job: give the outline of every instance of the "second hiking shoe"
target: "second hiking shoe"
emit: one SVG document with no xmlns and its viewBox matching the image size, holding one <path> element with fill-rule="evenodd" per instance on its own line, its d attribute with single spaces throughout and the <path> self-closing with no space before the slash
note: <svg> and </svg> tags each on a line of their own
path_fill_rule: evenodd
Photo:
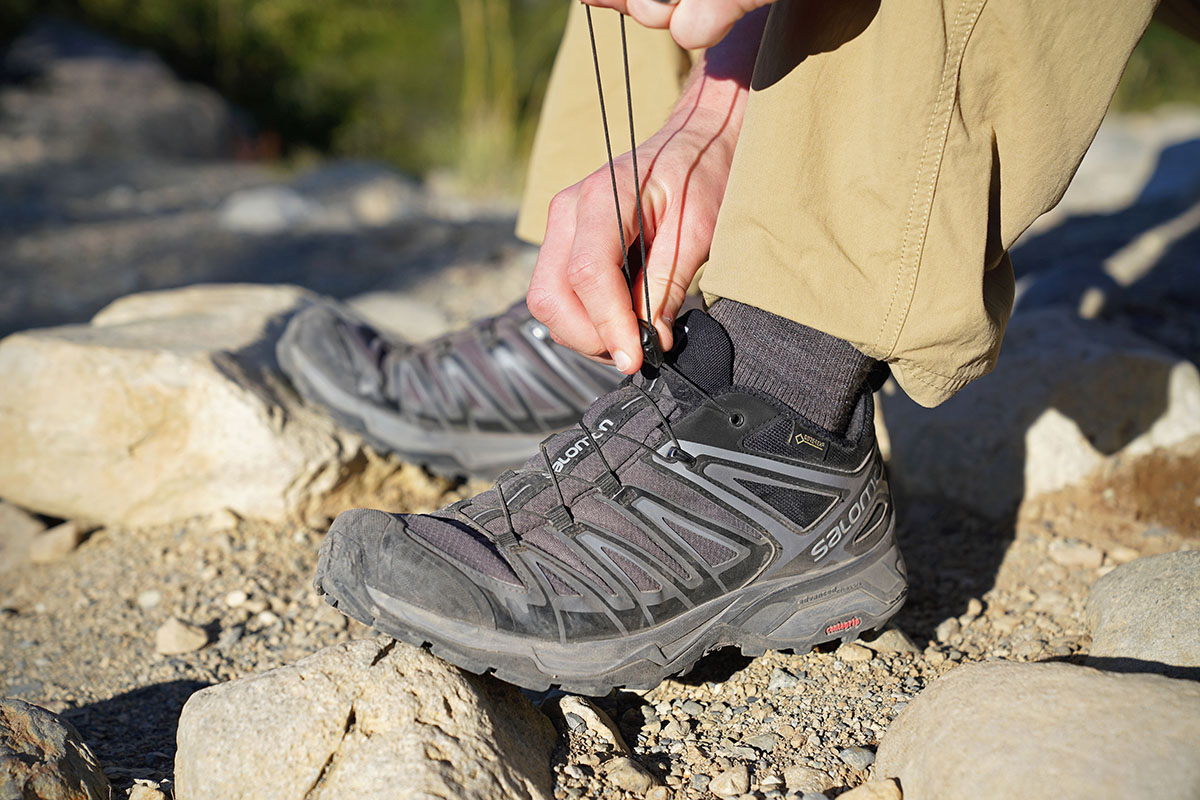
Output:
<svg viewBox="0 0 1200 800">
<path fill-rule="evenodd" d="M 846 437 L 831 436 L 767 394 L 732 384 L 732 345 L 723 328 L 702 311 L 685 316 L 675 349 L 660 371 L 636 376 L 594 403 L 577 427 L 546 440 L 540 456 L 499 478 L 494 488 L 430 515 L 396 515 L 366 509 L 339 515 L 322 548 L 315 585 L 341 611 L 396 638 L 423 646 L 460 667 L 541 691 L 553 685 L 584 694 L 603 694 L 616 686 L 646 688 L 687 669 L 709 650 L 733 644 L 749 655 L 772 649 L 806 650 L 823 641 L 850 639 L 889 620 L 906 596 L 905 570 L 894 539 L 894 514 L 884 470 L 874 439 L 871 394 L 864 389 Z"/>
<path fill-rule="evenodd" d="M 459 331 L 421 344 L 400 343 L 363 322 L 343 307 L 328 303 L 308 308 L 293 318 L 276 348 L 282 368 L 305 400 L 324 408 L 337 422 L 364 435 L 378 450 L 391 452 L 445 474 L 465 474 L 490 478 L 525 461 L 547 435 L 576 423 L 593 400 L 621 381 L 619 372 L 591 361 L 553 342 L 521 301 L 499 316 L 480 320 Z"/>
</svg>

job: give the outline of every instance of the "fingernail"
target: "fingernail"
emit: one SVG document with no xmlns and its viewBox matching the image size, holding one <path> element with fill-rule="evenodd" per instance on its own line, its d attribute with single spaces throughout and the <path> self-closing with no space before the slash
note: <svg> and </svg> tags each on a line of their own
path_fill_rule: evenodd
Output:
<svg viewBox="0 0 1200 800">
<path fill-rule="evenodd" d="M 615 365 L 619 371 L 624 372 L 631 366 L 632 362 L 630 356 L 623 352 L 618 350 L 613 353 L 613 360 Z"/>
</svg>

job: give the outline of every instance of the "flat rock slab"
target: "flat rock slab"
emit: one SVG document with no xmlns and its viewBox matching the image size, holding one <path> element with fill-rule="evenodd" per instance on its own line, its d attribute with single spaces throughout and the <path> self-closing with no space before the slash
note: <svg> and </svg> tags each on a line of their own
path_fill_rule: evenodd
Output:
<svg viewBox="0 0 1200 800">
<path fill-rule="evenodd" d="M 0 797 L 24 800 L 109 800 L 111 792 L 110 784 L 95 758 L 73 726 L 50 711 L 17 699 L 0 699 Z"/>
<path fill-rule="evenodd" d="M 348 490 L 365 459 L 360 438 L 340 431 L 321 414 L 303 407 L 277 371 L 273 346 L 290 316 L 313 301 L 312 293 L 290 286 L 209 285 L 129 296 L 102 310 L 89 324 L 25 331 L 0 342 L 0 441 L 5 442 L 5 458 L 0 459 L 0 495 L 25 507 L 56 516 L 132 526 L 156 524 L 230 510 L 240 516 L 277 520 L 302 515 L 335 487 Z"/>
<path fill-rule="evenodd" d="M 888 729 L 879 747 L 874 774 L 884 778 L 898 778 L 906 800 L 929 800 L 935 798 L 970 798 L 977 800 L 1020 798 L 1189 798 L 1200 796 L 1200 684 L 1153 675 L 1113 674 L 1071 664 L 989 662 L 958 667 L 917 696 Z"/>
<path fill-rule="evenodd" d="M 1121 566 L 1096 581 L 1089 593 L 1086 612 L 1093 639 L 1088 661 L 1103 669 L 1138 672 L 1158 672 L 1174 677 L 1200 678 L 1200 551 L 1181 551 L 1136 560 Z"/>
<path fill-rule="evenodd" d="M 1071 309 L 1044 309 L 1016 315 L 1011 319 L 997 368 L 936 409 L 923 409 L 897 392 L 882 401 L 891 450 L 891 475 L 912 494 L 939 496 L 957 501 L 992 518 L 1014 512 L 1021 500 L 1078 483 L 1117 459 L 1131 460 L 1157 448 L 1176 446 L 1200 436 L 1200 374 L 1194 364 L 1134 335 L 1104 323 L 1079 319 Z"/>
<path fill-rule="evenodd" d="M 470 800 L 549 800 L 553 793 L 550 760 L 555 741 L 554 727 L 515 688 L 494 679 L 463 673 L 424 650 L 380 638 L 330 647 L 293 665 L 199 691 L 187 703 L 180 718 L 175 775 L 177 800 L 285 798 L 300 800 L 440 798 Z"/>
</svg>

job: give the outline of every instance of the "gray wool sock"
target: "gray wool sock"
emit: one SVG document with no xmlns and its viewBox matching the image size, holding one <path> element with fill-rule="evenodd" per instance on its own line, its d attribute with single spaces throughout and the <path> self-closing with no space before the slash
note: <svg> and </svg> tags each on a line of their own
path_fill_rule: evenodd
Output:
<svg viewBox="0 0 1200 800">
<path fill-rule="evenodd" d="M 844 434 L 854 410 L 858 396 L 876 361 L 862 353 L 846 341 L 749 305 L 721 298 L 709 308 L 710 315 L 726 329 L 733 343 L 735 384 L 759 389 L 783 401 L 809 420 L 835 434 Z"/>
</svg>

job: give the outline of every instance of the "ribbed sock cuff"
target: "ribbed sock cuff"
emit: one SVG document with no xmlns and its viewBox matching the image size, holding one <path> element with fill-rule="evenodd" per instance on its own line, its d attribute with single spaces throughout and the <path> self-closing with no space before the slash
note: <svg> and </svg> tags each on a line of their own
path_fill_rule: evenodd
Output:
<svg viewBox="0 0 1200 800">
<path fill-rule="evenodd" d="M 859 395 L 876 361 L 860 352 L 849 343 L 815 329 L 748 305 L 721 298 L 710 307 L 709 314 L 727 330 L 733 343 L 734 357 L 734 380 L 736 384 L 757 389 L 780 399 L 807 419 L 836 434 L 844 433 L 852 415 Z"/>
</svg>

